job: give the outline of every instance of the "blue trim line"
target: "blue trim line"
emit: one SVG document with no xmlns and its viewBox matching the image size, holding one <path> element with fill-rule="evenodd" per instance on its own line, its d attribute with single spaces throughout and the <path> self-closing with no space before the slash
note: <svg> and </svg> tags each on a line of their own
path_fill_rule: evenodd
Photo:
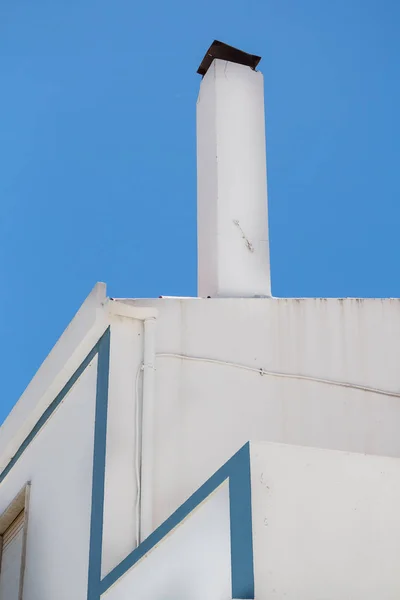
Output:
<svg viewBox="0 0 400 600">
<path fill-rule="evenodd" d="M 250 456 L 249 443 L 247 443 L 162 524 L 102 580 L 100 586 L 100 595 L 105 593 L 114 583 L 159 543 L 217 488 L 225 481 L 229 479 L 230 503 L 231 549 L 232 584 L 232 598 L 254 599 L 253 549 L 252 536 L 251 493 L 250 470 Z M 98 600 L 98 596 L 93 596 L 93 600 Z"/>
<path fill-rule="evenodd" d="M 231 532 L 231 560 L 232 594 L 233 599 L 239 598 L 245 600 L 254 598 L 253 544 L 252 525 L 251 480 L 250 451 L 250 444 L 248 443 L 236 456 L 236 467 L 232 472 L 229 478 L 229 485 Z"/>
<path fill-rule="evenodd" d="M 48 420 L 64 399 L 73 386 L 96 355 L 98 351 L 98 346 L 101 340 L 99 340 L 66 384 L 56 397 L 44 412 L 28 435 L 22 443 L 16 453 L 11 459 L 0 475 L 0 484 L 11 470 L 33 440 Z"/>
<path fill-rule="evenodd" d="M 88 598 L 98 600 L 100 596 L 99 589 L 101 574 L 102 537 L 103 521 L 104 489 L 105 472 L 106 440 L 108 395 L 110 340 L 110 327 L 108 327 L 81 364 L 56 397 L 46 409 L 7 465 L 0 474 L 0 483 L 2 482 L 49 419 L 65 398 L 74 385 L 94 358 L 98 355 L 96 393 L 94 447 L 93 466 L 91 524 L 89 555 Z"/>
<path fill-rule="evenodd" d="M 217 488 L 225 481 L 229 480 L 231 551 L 232 597 L 248 600 L 254 599 L 254 581 L 252 529 L 250 465 L 250 445 L 247 443 L 142 543 L 101 580 L 102 547 L 104 508 L 107 422 L 110 347 L 110 327 L 104 333 L 61 391 L 47 408 L 0 475 L 1 483 L 60 404 L 94 358 L 98 354 L 95 419 L 91 514 L 87 600 L 97 600 L 123 575 L 156 546 Z"/>
<path fill-rule="evenodd" d="M 89 555 L 88 584 L 88 600 L 97 600 L 100 596 L 99 588 L 101 576 L 104 501 L 105 485 L 106 445 L 108 398 L 109 370 L 110 348 L 110 329 L 108 328 L 99 342 L 96 396 L 94 443 L 92 488 L 91 521 Z"/>
</svg>

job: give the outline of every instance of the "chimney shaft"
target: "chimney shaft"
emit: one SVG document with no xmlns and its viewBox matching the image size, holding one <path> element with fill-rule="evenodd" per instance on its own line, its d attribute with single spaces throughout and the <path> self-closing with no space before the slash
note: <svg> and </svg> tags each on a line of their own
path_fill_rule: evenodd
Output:
<svg viewBox="0 0 400 600">
<path fill-rule="evenodd" d="M 268 228 L 263 76 L 250 66 L 249 58 L 260 59 L 237 51 L 233 61 L 224 59 L 224 48 L 235 50 L 218 42 L 218 55 L 223 57 L 212 59 L 211 47 L 202 64 L 207 61 L 203 74 L 197 105 L 198 250 L 198 295 L 204 297 L 241 297 L 270 296 L 270 278 Z M 240 53 L 245 58 L 240 65 Z"/>
</svg>

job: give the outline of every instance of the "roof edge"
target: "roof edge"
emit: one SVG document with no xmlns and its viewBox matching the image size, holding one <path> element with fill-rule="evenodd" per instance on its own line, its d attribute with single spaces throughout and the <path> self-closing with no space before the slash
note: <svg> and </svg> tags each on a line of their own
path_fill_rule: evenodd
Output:
<svg viewBox="0 0 400 600">
<path fill-rule="evenodd" d="M 30 432 L 40 417 L 79 366 L 82 361 L 104 332 L 109 323 L 109 314 L 105 307 L 108 300 L 106 293 L 106 284 L 98 281 L 39 368 L 0 428 L 0 470 L 4 468 L 13 456 L 22 442 Z"/>
</svg>

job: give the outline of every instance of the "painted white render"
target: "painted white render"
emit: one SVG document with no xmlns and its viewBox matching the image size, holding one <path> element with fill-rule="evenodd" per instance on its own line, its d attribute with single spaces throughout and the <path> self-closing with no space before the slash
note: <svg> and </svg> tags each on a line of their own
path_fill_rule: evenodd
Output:
<svg viewBox="0 0 400 600">
<path fill-rule="evenodd" d="M 176 600 L 202 600 L 207 597 L 216 600 L 225 600 L 231 595 L 229 500 L 228 485 L 225 483 L 143 559 L 126 573 L 109 591 L 102 595 L 102 600 L 131 600 L 133 593 L 142 600 L 153 600 L 157 598 Z"/>
<path fill-rule="evenodd" d="M 198 227 L 198 294 L 203 297 L 250 297 L 271 295 L 268 232 L 264 96 L 263 74 L 243 65 L 217 59 L 212 62 L 201 84 L 197 104 L 197 165 L 198 187 L 197 219 Z"/>
<path fill-rule="evenodd" d="M 399 420 L 399 377 L 396 357 L 399 351 L 400 308 L 398 300 L 271 299 L 170 299 L 103 301 L 99 337 L 109 325 L 111 334 L 104 504 L 102 575 L 106 575 L 136 547 L 138 531 L 138 437 L 137 402 L 142 396 L 143 317 L 156 314 L 154 414 L 154 446 L 152 519 L 154 529 L 187 499 L 198 487 L 249 439 L 396 457 L 400 457 L 397 424 Z M 77 576 L 67 581 L 61 576 L 47 578 L 40 598 L 64 597 L 57 582 L 77 598 L 86 598 L 94 424 L 95 364 L 94 360 L 0 484 L 0 511 L 5 509 L 27 480 L 32 482 L 26 573 L 26 600 L 35 599 L 49 567 L 57 574 L 62 565 L 80 561 Z M 1 461 L 5 465 L 10 444 L 21 445 L 20 428 L 3 443 L 2 432 L 9 433 L 12 426 L 7 421 L 0 430 Z M 360 460 L 365 460 L 365 471 L 373 475 L 376 459 L 355 458 L 354 468 L 358 473 Z M 338 481 L 341 461 L 333 467 L 326 462 L 326 478 Z M 50 540 L 56 531 L 66 553 L 56 551 Z M 61 337 L 55 351 L 69 342 L 68 334 Z M 255 515 L 253 525 L 255 540 L 260 527 Z M 66 380 L 73 375 L 73 368 L 62 373 Z M 269 598 L 270 588 L 256 597 Z M 57 382 L 61 374 L 54 368 L 53 377 Z M 368 504 L 372 521 L 376 510 Z M 75 544 L 80 539 L 80 552 L 75 552 Z M 47 360 L 53 362 L 52 352 Z"/>
<path fill-rule="evenodd" d="M 278 299 L 167 299 L 127 301 L 135 305 L 146 305 L 158 308 L 156 356 L 154 510 L 156 526 L 247 440 L 272 441 L 380 455 L 400 456 L 400 443 L 397 424 L 400 420 L 400 376 L 396 359 L 400 351 L 400 300 Z M 232 363 L 236 366 L 176 358 L 164 354 Z M 241 365 L 284 375 L 279 377 L 241 369 Z M 389 394 L 349 387 L 340 384 L 375 388 Z M 324 379 L 328 383 L 313 380 Z"/>
<path fill-rule="evenodd" d="M 372 600 L 396 600 L 400 594 L 400 514 L 398 509 L 400 498 L 400 459 L 274 444 L 251 443 L 251 464 L 255 578 L 255 597 L 263 599 L 282 598 L 289 600 L 342 600 L 346 598 Z"/>
<path fill-rule="evenodd" d="M 108 409 L 107 439 L 105 501 L 104 514 L 102 571 L 104 575 L 130 552 L 135 547 L 138 534 L 137 484 L 135 470 L 137 439 L 135 389 L 136 372 L 142 360 L 142 326 L 140 321 L 117 317 L 112 329 L 112 340 L 110 360 L 110 374 L 109 391 L 111 400 Z"/>
<path fill-rule="evenodd" d="M 66 600 L 72 598 L 79 600 L 86 598 L 88 563 L 93 454 L 94 413 L 97 359 L 95 357 L 41 431 L 34 439 L 2 483 L 0 489 L 0 514 L 4 511 L 27 482 L 31 482 L 24 590 L 23 600 L 45 600 L 49 599 Z"/>
<path fill-rule="evenodd" d="M 95 286 L 34 376 L 26 389 L 0 428 L 0 470 L 4 469 L 42 414 L 64 386 L 106 329 L 108 322 L 107 311 L 103 309 L 106 301 L 106 287 L 104 283 L 99 282 Z"/>
<path fill-rule="evenodd" d="M 400 515 L 398 509 L 400 498 L 400 459 L 271 443 L 257 443 L 250 444 L 253 540 L 255 572 L 255 598 L 283 598 L 305 600 L 356 598 L 394 600 L 400 596 Z M 220 600 L 230 597 L 229 491 L 226 483 L 192 513 L 157 546 L 122 577 L 101 597 L 107 600 L 128 600 L 134 591 L 141 599 L 171 598 L 195 600 L 206 597 Z"/>
</svg>

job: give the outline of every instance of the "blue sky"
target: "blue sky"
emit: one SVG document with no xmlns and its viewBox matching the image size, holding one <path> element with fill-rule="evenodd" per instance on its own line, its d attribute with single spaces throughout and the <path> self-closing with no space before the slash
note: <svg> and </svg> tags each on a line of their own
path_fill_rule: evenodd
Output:
<svg viewBox="0 0 400 600">
<path fill-rule="evenodd" d="M 96 281 L 106 281 L 110 296 L 196 295 L 196 194 L 195 105 L 200 79 L 195 72 L 208 45 L 216 38 L 262 57 L 266 102 L 269 206 L 273 295 L 282 296 L 400 296 L 398 269 L 400 250 L 399 227 L 400 97 L 399 64 L 400 48 L 400 2 L 396 0 L 215 0 L 192 1 L 74 0 L 3 0 L 0 5 L 1 128 L 0 133 L 0 259 L 2 290 L 0 301 L 1 377 L 0 421 L 5 417 Z"/>
</svg>

